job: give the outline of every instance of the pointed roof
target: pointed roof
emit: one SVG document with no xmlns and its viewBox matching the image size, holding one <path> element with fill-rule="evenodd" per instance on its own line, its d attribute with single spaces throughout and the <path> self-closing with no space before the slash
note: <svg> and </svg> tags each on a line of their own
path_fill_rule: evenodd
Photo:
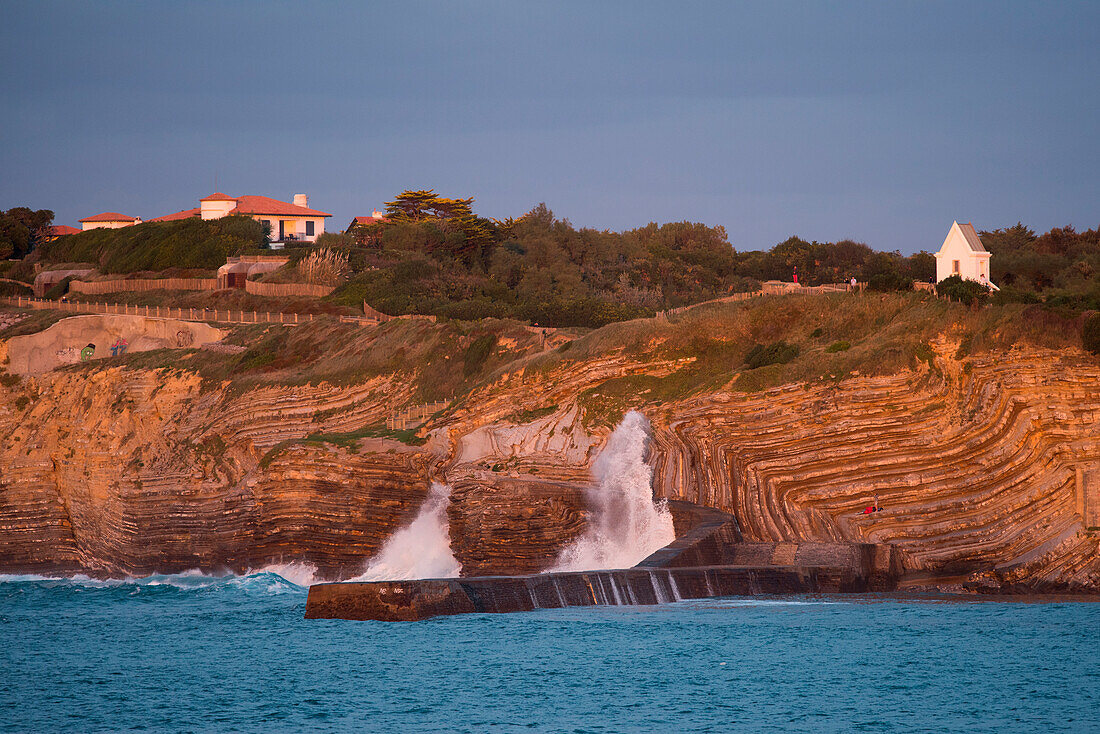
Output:
<svg viewBox="0 0 1100 734">
<path fill-rule="evenodd" d="M 202 201 L 236 201 L 235 197 L 227 196 L 229 195 L 219 192 L 217 192 L 199 200 Z"/>
<path fill-rule="evenodd" d="M 57 237 L 62 236 L 79 233 L 81 230 L 77 228 L 66 225 L 51 225 L 49 228 L 49 236 Z"/>
<path fill-rule="evenodd" d="M 114 212 L 106 212 L 79 220 L 80 223 L 89 222 L 123 222 L 121 221 L 133 222 L 138 221 L 138 218 Z"/>
<path fill-rule="evenodd" d="M 954 224 L 958 227 L 970 249 L 975 252 L 984 253 L 987 251 L 982 244 L 972 224 L 970 223 L 961 224 L 956 221 Z"/>
</svg>

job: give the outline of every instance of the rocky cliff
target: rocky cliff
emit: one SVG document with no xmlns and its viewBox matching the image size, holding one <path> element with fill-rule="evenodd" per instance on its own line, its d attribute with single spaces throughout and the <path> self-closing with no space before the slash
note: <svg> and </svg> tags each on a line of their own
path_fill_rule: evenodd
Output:
<svg viewBox="0 0 1100 734">
<path fill-rule="evenodd" d="M 656 494 L 718 508 L 734 514 L 747 541 L 886 541 L 897 545 L 911 584 L 967 584 L 975 588 L 1100 589 L 1100 362 L 1077 349 L 1027 345 L 960 356 L 959 341 L 945 332 L 930 341 L 931 353 L 885 374 L 845 374 L 826 379 L 799 379 L 760 389 L 739 389 L 734 366 L 713 384 L 699 383 L 675 395 L 663 387 L 702 362 L 689 353 L 656 354 L 612 344 L 554 360 L 523 359 L 489 376 L 422 429 L 423 446 L 349 432 L 380 423 L 411 398 L 416 379 L 399 371 L 343 385 L 265 386 L 210 385 L 188 369 L 105 365 L 50 372 L 0 384 L 0 566 L 6 572 L 136 574 L 200 568 L 241 571 L 279 562 L 310 561 L 329 580 L 354 576 L 394 530 L 414 517 L 433 480 L 453 485 L 449 517 L 453 551 L 468 575 L 535 572 L 550 567 L 561 548 L 584 529 L 589 466 L 617 418 L 596 408 L 616 384 L 649 385 L 625 396 L 653 422 L 651 454 Z M 878 498 L 880 512 L 863 514 Z"/>
</svg>

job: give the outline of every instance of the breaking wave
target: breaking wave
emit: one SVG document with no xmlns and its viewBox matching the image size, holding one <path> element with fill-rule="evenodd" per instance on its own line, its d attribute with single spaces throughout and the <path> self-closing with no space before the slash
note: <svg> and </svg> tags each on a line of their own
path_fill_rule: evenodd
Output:
<svg viewBox="0 0 1100 734">
<path fill-rule="evenodd" d="M 309 564 L 304 563 L 274 564 L 242 575 L 233 574 L 219 575 L 207 574 L 198 570 L 191 570 L 173 574 L 154 574 L 142 577 L 104 578 L 95 578 L 82 574 L 67 577 L 29 574 L 0 574 L 0 585 L 24 585 L 42 588 L 58 588 L 114 590 L 136 592 L 146 589 L 150 591 L 160 589 L 190 592 L 216 592 L 222 590 L 239 590 L 269 594 L 293 593 L 302 594 L 315 579 L 316 569 Z"/>
<path fill-rule="evenodd" d="M 592 472 L 598 484 L 587 492 L 587 498 L 592 514 L 584 534 L 562 550 L 553 571 L 573 571 L 626 568 L 633 566 L 675 539 L 672 517 L 665 501 L 655 502 L 652 495 L 652 468 L 645 462 L 645 452 L 648 444 L 650 424 L 641 412 L 630 410 L 611 435 L 607 444 L 594 463 Z"/>
<path fill-rule="evenodd" d="M 450 503 L 451 486 L 440 483 L 433 483 L 428 496 L 411 524 L 396 531 L 383 545 L 377 556 L 370 560 L 363 574 L 350 580 L 357 581 L 406 580 L 433 578 L 451 578 L 459 576 L 462 567 L 451 551 L 447 509 Z"/>
</svg>

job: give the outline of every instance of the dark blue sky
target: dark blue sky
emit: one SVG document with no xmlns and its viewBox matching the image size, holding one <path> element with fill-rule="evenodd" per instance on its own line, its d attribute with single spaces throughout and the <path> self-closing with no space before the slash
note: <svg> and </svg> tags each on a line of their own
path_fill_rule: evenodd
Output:
<svg viewBox="0 0 1100 734">
<path fill-rule="evenodd" d="M 286 198 L 308 192 L 312 206 L 333 213 L 328 229 L 342 229 L 354 214 L 367 214 L 404 188 L 433 188 L 444 195 L 476 197 L 475 210 L 489 217 L 519 216 L 541 200 L 578 226 L 618 229 L 684 219 L 725 226 L 737 249 L 765 249 L 793 234 L 822 241 L 849 237 L 888 250 L 937 249 L 953 218 L 987 229 L 1023 222 L 1039 230 L 1071 223 L 1081 229 L 1100 225 L 1100 2 L 673 3 L 399 2 L 391 3 L 181 2 L 1 2 L 0 7 L 0 209 L 18 205 L 54 209 L 61 224 L 109 209 L 147 218 L 189 207 L 214 189 Z"/>
</svg>

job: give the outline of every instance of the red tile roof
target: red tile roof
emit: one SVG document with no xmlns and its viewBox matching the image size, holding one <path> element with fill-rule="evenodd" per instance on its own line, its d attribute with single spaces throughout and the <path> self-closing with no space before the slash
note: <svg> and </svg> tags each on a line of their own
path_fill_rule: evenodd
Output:
<svg viewBox="0 0 1100 734">
<path fill-rule="evenodd" d="M 127 221 L 131 222 L 138 221 L 137 217 L 129 216 L 115 212 L 106 212 L 94 216 L 78 220 L 81 222 L 112 222 Z"/>
<path fill-rule="evenodd" d="M 223 193 L 218 192 L 203 198 L 199 201 L 234 201 L 235 197 L 229 196 Z"/>
<path fill-rule="evenodd" d="M 66 225 L 52 225 L 49 229 L 49 236 L 56 237 L 78 233 L 82 231 L 80 229 Z"/>
<path fill-rule="evenodd" d="M 251 195 L 236 197 L 237 207 L 228 213 L 233 214 L 276 215 L 328 217 L 333 215 L 305 207 L 298 206 L 288 202 L 281 201 L 268 197 Z"/>
<path fill-rule="evenodd" d="M 201 216 L 201 208 L 194 208 L 146 220 L 152 222 L 158 222 L 173 221 Z"/>
<path fill-rule="evenodd" d="M 386 221 L 386 217 L 362 216 L 355 216 L 345 230 L 345 233 L 350 233 L 352 229 L 358 225 L 369 225 Z"/>
</svg>

